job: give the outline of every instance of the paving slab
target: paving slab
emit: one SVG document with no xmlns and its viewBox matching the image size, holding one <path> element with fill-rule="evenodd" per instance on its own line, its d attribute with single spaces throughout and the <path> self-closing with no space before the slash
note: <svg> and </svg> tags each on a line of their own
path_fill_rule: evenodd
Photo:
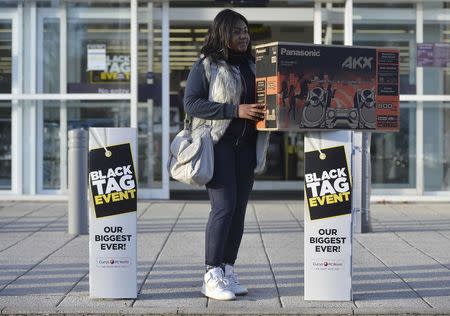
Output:
<svg viewBox="0 0 450 316">
<path fill-rule="evenodd" d="M 205 222 L 204 216 L 198 215 L 203 213 L 207 214 L 206 208 L 206 204 L 197 204 L 189 205 L 183 203 L 178 205 L 177 215 L 172 217 L 174 220 L 170 228 L 168 226 L 166 239 L 162 245 L 154 266 L 148 268 L 148 273 L 140 291 L 138 298 L 133 304 L 133 307 L 141 308 L 146 307 L 150 308 L 160 306 L 173 306 L 177 308 L 184 306 L 205 306 L 207 300 L 200 295 L 198 281 L 202 275 L 203 267 L 202 247 L 201 242 L 204 238 L 199 226 L 203 226 Z M 165 205 L 161 204 L 158 212 L 167 212 Z M 198 264 L 191 264 L 195 262 Z"/>
<path fill-rule="evenodd" d="M 30 218 L 32 213 L 38 212 L 42 209 L 52 204 L 46 203 L 36 203 L 27 202 L 23 203 L 15 203 L 11 205 L 2 208 L 0 219 L 0 229 L 7 225 L 11 224 L 19 220 L 26 218 Z"/>
<path fill-rule="evenodd" d="M 445 266 L 450 269 L 450 252 L 445 249 L 444 245 L 448 244 L 449 238 L 445 234 L 446 232 L 450 232 L 449 230 L 445 231 L 438 231 L 412 232 L 398 232 L 397 235 L 403 240 L 419 251 L 432 258 L 441 264 Z"/>
<path fill-rule="evenodd" d="M 449 278 L 444 276 L 450 274 L 449 269 L 438 262 L 434 259 L 405 241 L 398 234 L 381 234 L 379 242 L 386 247 L 374 246 L 372 241 L 367 240 L 366 236 L 360 236 L 358 240 L 364 240 L 363 242 L 368 249 L 378 257 L 382 259 L 385 265 L 407 284 L 422 301 L 430 308 L 438 308 L 447 306 L 450 299 L 449 294 L 450 285 Z M 399 293 L 395 293 L 394 297 L 402 295 Z"/>
<path fill-rule="evenodd" d="M 406 283 L 393 271 L 359 242 L 354 242 L 353 269 L 353 278 L 352 282 L 355 305 L 359 308 L 373 309 L 390 308 L 393 306 L 400 308 L 416 310 L 430 308 L 413 289 Z"/>
<path fill-rule="evenodd" d="M 303 201 L 253 201 L 248 204 L 245 230 L 238 259 L 235 267 L 242 284 L 248 286 L 249 294 L 231 302 L 221 302 L 204 298 L 200 292 L 204 268 L 204 233 L 210 207 L 208 201 L 139 201 L 137 214 L 138 220 L 138 298 L 134 300 L 89 299 L 88 236 L 72 236 L 67 233 L 67 204 L 62 202 L 30 202 L 0 201 L 0 313 L 5 314 L 90 314 L 123 315 L 149 314 L 250 315 L 300 314 L 309 315 L 345 315 L 352 314 L 365 315 L 422 314 L 427 315 L 450 314 L 450 251 L 450 205 L 438 203 L 375 204 L 371 206 L 370 218 L 373 232 L 353 235 L 353 302 L 341 302 L 305 301 L 303 295 L 304 272 L 303 267 Z"/>
</svg>

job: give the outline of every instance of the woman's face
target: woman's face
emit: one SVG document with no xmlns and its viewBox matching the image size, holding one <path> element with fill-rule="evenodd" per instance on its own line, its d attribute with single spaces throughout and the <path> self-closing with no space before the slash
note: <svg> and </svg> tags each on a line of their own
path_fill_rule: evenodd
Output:
<svg viewBox="0 0 450 316">
<path fill-rule="evenodd" d="M 233 27 L 229 46 L 230 50 L 234 51 L 235 52 L 242 53 L 246 52 L 250 41 L 250 37 L 248 31 L 247 25 L 241 20 L 239 20 Z"/>
</svg>

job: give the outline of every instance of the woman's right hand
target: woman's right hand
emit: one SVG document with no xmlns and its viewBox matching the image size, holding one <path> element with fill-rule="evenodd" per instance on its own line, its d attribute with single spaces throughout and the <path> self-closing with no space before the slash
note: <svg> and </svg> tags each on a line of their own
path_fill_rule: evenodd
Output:
<svg viewBox="0 0 450 316">
<path fill-rule="evenodd" d="M 238 117 L 241 118 L 257 121 L 264 119 L 265 113 L 265 108 L 266 108 L 264 104 L 240 104 L 238 107 Z"/>
</svg>

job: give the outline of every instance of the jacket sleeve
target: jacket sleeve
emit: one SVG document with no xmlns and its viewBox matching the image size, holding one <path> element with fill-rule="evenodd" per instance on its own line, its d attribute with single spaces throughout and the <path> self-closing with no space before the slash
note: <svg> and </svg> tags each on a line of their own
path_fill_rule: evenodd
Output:
<svg viewBox="0 0 450 316">
<path fill-rule="evenodd" d="M 209 84 L 206 77 L 204 67 L 200 59 L 193 66 L 189 74 L 186 84 L 184 98 L 184 108 L 185 112 L 194 117 L 211 120 L 212 119 L 230 119 L 237 117 L 238 105 L 208 101 L 209 89 Z"/>
</svg>

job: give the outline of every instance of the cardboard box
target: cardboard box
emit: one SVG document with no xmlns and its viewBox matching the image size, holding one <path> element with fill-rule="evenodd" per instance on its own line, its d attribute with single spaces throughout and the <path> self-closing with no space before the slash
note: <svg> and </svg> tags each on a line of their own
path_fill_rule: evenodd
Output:
<svg viewBox="0 0 450 316">
<path fill-rule="evenodd" d="M 393 49 L 346 46 L 333 46 L 275 42 L 256 46 L 256 102 L 268 106 L 265 118 L 257 123 L 257 130 L 299 131 L 304 130 L 359 130 L 383 132 L 399 130 L 399 50 Z"/>
</svg>

